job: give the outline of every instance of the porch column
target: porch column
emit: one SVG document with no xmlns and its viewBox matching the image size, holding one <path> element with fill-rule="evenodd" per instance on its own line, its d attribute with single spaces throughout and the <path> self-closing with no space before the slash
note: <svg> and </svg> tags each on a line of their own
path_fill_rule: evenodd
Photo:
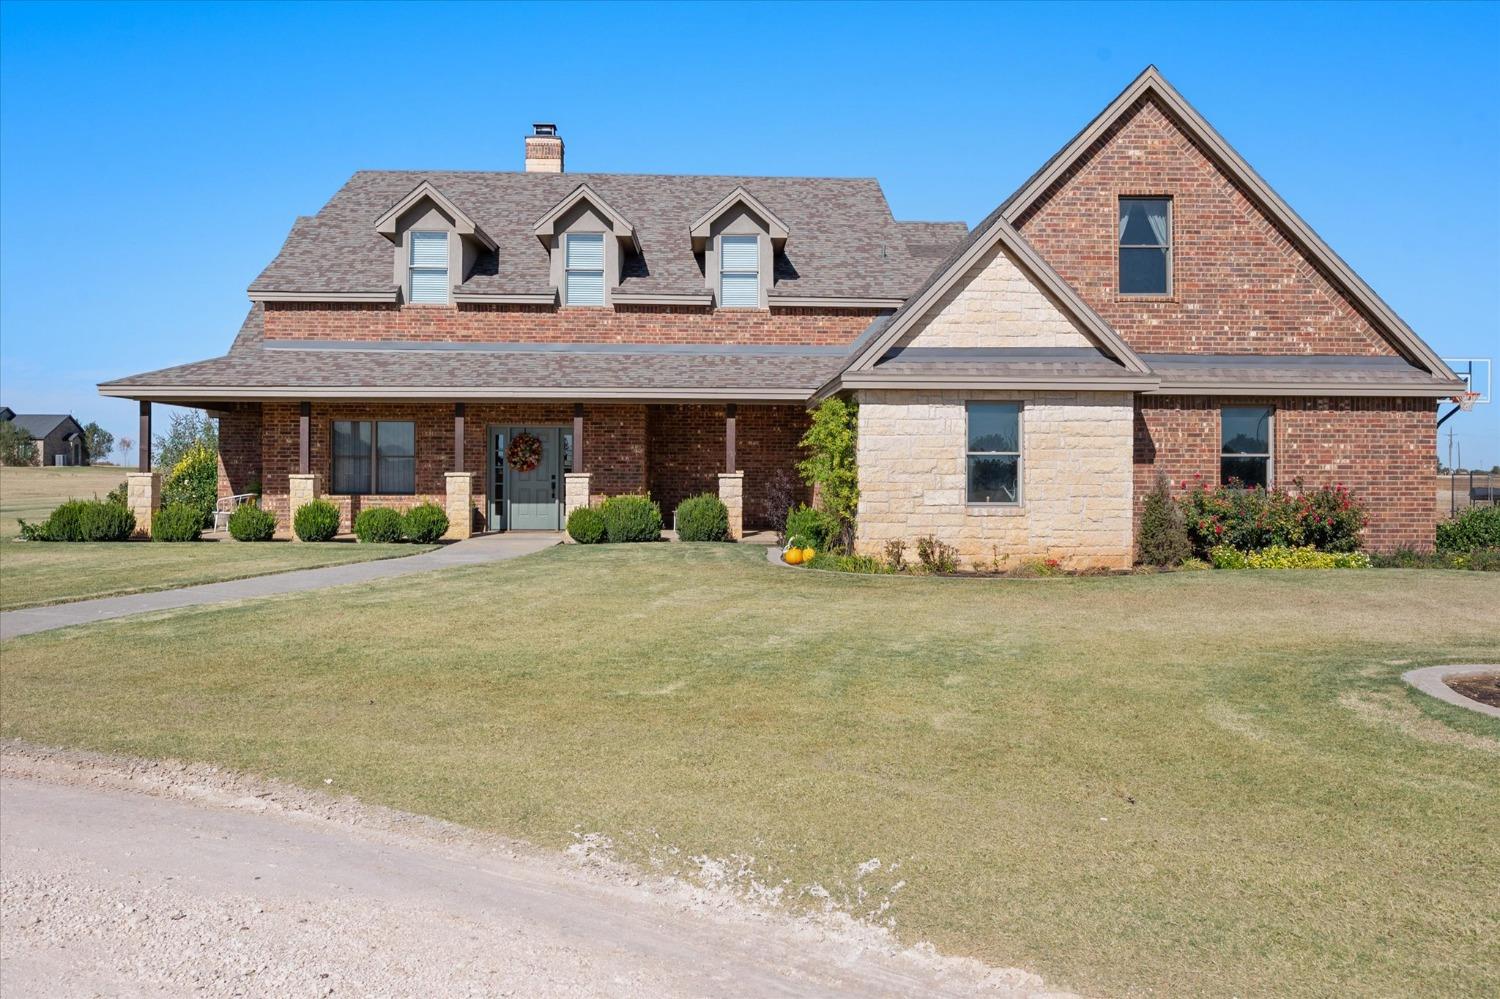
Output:
<svg viewBox="0 0 1500 999">
<path fill-rule="evenodd" d="M 154 516 L 160 507 L 161 477 L 160 472 L 148 471 L 127 473 L 126 487 L 127 491 L 127 505 L 135 519 L 135 535 L 143 537 L 149 537 Z M 143 418 L 143 422 L 149 418 Z"/>
<path fill-rule="evenodd" d="M 445 511 L 449 521 L 449 527 L 444 539 L 459 540 L 469 538 L 472 534 L 473 487 L 474 477 L 472 473 L 457 471 L 445 473 L 446 491 Z"/>
<path fill-rule="evenodd" d="M 457 402 L 454 406 L 454 471 L 461 474 L 464 470 L 465 403 Z"/>
<path fill-rule="evenodd" d="M 583 436 L 584 408 L 582 403 L 575 403 L 573 409 L 573 447 L 571 468 L 566 471 L 573 473 L 582 473 L 584 468 L 583 453 Z"/>
<path fill-rule="evenodd" d="M 739 541 L 743 536 L 743 511 L 744 473 L 739 471 L 720 473 L 718 477 L 718 494 L 727 509 L 730 540 Z"/>
<path fill-rule="evenodd" d="M 152 422 L 152 405 L 151 401 L 141 400 L 139 404 L 139 429 L 138 472 L 151 472 Z"/>
<path fill-rule="evenodd" d="M 310 403 L 305 401 L 299 404 L 299 428 L 298 475 L 305 476 L 309 474 L 310 458 Z M 292 512 L 295 513 L 295 505 Z"/>
<path fill-rule="evenodd" d="M 725 459 L 724 472 L 733 472 L 737 471 L 736 446 L 736 436 L 737 408 L 735 403 L 728 403 L 725 407 Z"/>
</svg>

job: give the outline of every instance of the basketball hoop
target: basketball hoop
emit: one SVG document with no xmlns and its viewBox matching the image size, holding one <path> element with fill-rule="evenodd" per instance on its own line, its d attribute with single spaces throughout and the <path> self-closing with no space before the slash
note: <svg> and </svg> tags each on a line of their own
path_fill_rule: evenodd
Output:
<svg viewBox="0 0 1500 999">
<path fill-rule="evenodd" d="M 1482 394 L 1477 391 L 1466 391 L 1452 397 L 1452 401 L 1458 406 L 1459 411 L 1466 412 L 1470 412 Z"/>
</svg>

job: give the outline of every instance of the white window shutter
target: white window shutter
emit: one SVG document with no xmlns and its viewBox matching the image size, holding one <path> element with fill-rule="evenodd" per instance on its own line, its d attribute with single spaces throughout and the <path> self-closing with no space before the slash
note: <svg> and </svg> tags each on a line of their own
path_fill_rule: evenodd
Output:
<svg viewBox="0 0 1500 999">
<path fill-rule="evenodd" d="M 726 235 L 720 237 L 720 272 L 759 272 L 759 238 L 755 236 L 734 236 Z"/>
<path fill-rule="evenodd" d="M 760 305 L 759 248 L 759 237 L 752 235 L 724 235 L 720 237 L 719 256 L 720 284 L 719 303 L 721 307 L 755 308 Z"/>
<path fill-rule="evenodd" d="M 446 304 L 449 299 L 449 263 L 448 234 L 444 232 L 411 232 L 409 236 L 410 246 L 410 302 L 424 304 Z"/>
<path fill-rule="evenodd" d="M 605 254 L 604 235 L 597 233 L 565 234 L 564 241 L 565 267 L 565 303 L 571 305 L 596 306 L 605 304 L 605 285 L 604 280 Z"/>
<path fill-rule="evenodd" d="M 411 232 L 411 266 L 416 267 L 447 269 L 449 260 L 448 251 L 448 234 L 443 232 Z"/>
<path fill-rule="evenodd" d="M 565 239 L 566 247 L 566 267 L 571 270 L 603 270 L 605 260 L 603 238 L 603 234 L 568 234 Z"/>
</svg>

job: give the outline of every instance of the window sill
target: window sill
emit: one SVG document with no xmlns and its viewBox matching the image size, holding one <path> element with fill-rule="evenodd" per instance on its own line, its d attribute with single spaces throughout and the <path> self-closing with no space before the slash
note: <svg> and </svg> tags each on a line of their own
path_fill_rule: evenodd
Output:
<svg viewBox="0 0 1500 999">
<path fill-rule="evenodd" d="M 1130 302 L 1169 303 L 1177 303 L 1180 299 L 1174 294 L 1132 294 L 1117 292 L 1115 296 L 1115 302 Z"/>
<path fill-rule="evenodd" d="M 983 503 L 965 502 L 965 511 L 967 515 L 992 516 L 1016 515 L 1023 513 L 1025 509 L 1024 503 Z"/>
</svg>

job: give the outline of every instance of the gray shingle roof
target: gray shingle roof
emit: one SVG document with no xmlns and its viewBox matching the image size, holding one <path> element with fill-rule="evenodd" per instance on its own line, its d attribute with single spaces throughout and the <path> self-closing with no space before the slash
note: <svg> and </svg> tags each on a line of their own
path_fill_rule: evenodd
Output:
<svg viewBox="0 0 1500 999">
<path fill-rule="evenodd" d="M 549 290 L 548 254 L 531 230 L 534 222 L 583 183 L 636 225 L 642 254 L 627 256 L 620 288 L 631 293 L 700 294 L 705 291 L 701 259 L 692 252 L 690 224 L 736 188 L 742 186 L 785 222 L 791 231 L 784 253 L 777 256 L 773 297 L 903 298 L 929 274 L 936 254 L 967 233 L 962 223 L 897 223 L 876 180 L 864 179 L 664 175 L 411 171 L 363 171 L 355 174 L 315 216 L 297 218 L 281 252 L 250 286 L 251 292 L 376 293 L 392 292 L 392 244 L 375 231 L 375 220 L 424 180 L 429 181 L 500 244 L 497 253 L 482 256 L 474 273 L 460 287 L 463 294 L 535 294 Z"/>
<path fill-rule="evenodd" d="M 1312 384 L 1357 387 L 1367 385 L 1409 386 L 1414 389 L 1455 389 L 1456 383 L 1436 376 L 1397 356 L 1302 355 L 1228 355 L 1142 354 L 1142 358 L 1162 380 L 1164 387 L 1179 384 L 1234 387 L 1269 385 L 1292 387 Z"/>
<path fill-rule="evenodd" d="M 33 438 L 42 438 L 48 436 L 62 423 L 72 419 L 70 414 L 14 414 L 10 422 Z"/>
<path fill-rule="evenodd" d="M 989 378 L 1008 377 L 1030 379 L 1054 377 L 1060 380 L 1083 378 L 1106 378 L 1139 379 L 1140 375 L 1125 368 L 1118 362 L 1091 348 L 907 348 L 889 352 L 874 366 L 873 371 L 881 375 L 951 377 L 959 381 L 972 377 Z"/>
</svg>

